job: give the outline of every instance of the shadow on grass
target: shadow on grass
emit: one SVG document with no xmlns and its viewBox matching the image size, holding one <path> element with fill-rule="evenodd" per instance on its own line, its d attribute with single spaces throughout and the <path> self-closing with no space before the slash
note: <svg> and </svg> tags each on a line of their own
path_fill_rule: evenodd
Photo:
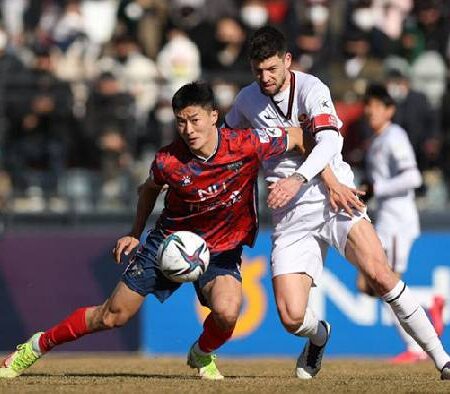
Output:
<svg viewBox="0 0 450 394">
<path fill-rule="evenodd" d="M 175 379 L 190 380 L 201 381 L 199 377 L 193 375 L 193 376 L 177 374 L 155 374 L 133 373 L 73 373 L 57 374 L 35 373 L 28 373 L 20 377 L 21 379 L 26 378 L 46 377 L 47 378 L 95 378 L 93 377 L 102 378 L 132 378 L 139 379 L 143 378 L 158 379 L 168 379 L 166 380 Z M 254 379 L 269 378 L 267 379 L 281 378 L 285 379 L 287 377 L 279 376 L 275 376 L 264 375 L 260 376 L 250 375 L 238 375 L 240 376 L 233 375 L 231 376 L 227 375 L 224 381 L 243 379 Z"/>
</svg>

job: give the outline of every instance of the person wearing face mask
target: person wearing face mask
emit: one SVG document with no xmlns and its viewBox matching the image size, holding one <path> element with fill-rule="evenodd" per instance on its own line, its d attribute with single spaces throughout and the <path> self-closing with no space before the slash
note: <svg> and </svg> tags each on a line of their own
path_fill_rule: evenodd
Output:
<svg viewBox="0 0 450 394">
<path fill-rule="evenodd" d="M 396 104 L 397 109 L 393 118 L 393 121 L 405 129 L 410 140 L 417 158 L 418 166 L 420 171 L 426 170 L 435 160 L 439 147 L 440 133 L 438 123 L 438 118 L 431 108 L 427 98 L 422 92 L 417 91 L 412 88 L 410 83 L 407 63 L 398 62 L 397 66 L 393 65 L 395 58 L 386 60 L 387 65 L 385 69 L 386 83 L 387 90 L 394 100 Z M 420 192 L 424 192 L 423 187 Z M 392 65 L 388 65 L 390 61 Z"/>
<path fill-rule="evenodd" d="M 343 48 L 344 58 L 330 62 L 329 69 L 329 76 L 331 81 L 333 81 L 333 95 L 338 101 L 351 102 L 356 102 L 361 100 L 368 85 L 374 82 L 380 82 L 381 77 L 380 72 L 382 68 L 382 63 L 377 59 L 372 56 L 372 46 L 368 34 L 361 30 L 355 29 L 348 31 L 343 38 Z"/>
<path fill-rule="evenodd" d="M 216 24 L 214 39 L 215 38 L 214 58 L 212 63 L 209 68 L 209 71 L 218 74 L 222 75 L 225 73 L 233 74 L 244 73 L 247 71 L 247 60 L 246 53 L 247 35 L 244 28 L 238 19 L 226 16 L 219 19 Z"/>
<path fill-rule="evenodd" d="M 262 0 L 244 0 L 242 5 L 241 12 L 241 20 L 248 30 L 254 31 L 263 26 L 268 22 L 269 14 L 265 4 Z"/>
</svg>

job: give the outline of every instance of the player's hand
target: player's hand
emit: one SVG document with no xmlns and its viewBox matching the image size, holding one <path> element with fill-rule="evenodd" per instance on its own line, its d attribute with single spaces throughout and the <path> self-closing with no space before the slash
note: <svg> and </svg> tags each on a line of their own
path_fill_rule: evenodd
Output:
<svg viewBox="0 0 450 394">
<path fill-rule="evenodd" d="M 139 240 L 137 238 L 128 235 L 128 236 L 121 237 L 121 238 L 117 240 L 116 245 L 113 249 L 113 255 L 116 262 L 116 263 L 120 264 L 121 262 L 121 256 L 123 252 L 127 257 L 139 244 Z"/>
<path fill-rule="evenodd" d="M 333 211 L 336 212 L 341 209 L 351 216 L 353 216 L 353 210 L 356 210 L 362 212 L 365 210 L 365 203 L 359 198 L 365 196 L 365 192 L 366 191 L 348 187 L 340 182 L 336 182 L 328 186 L 329 198 L 330 204 Z"/>
<path fill-rule="evenodd" d="M 366 204 L 374 195 L 373 183 L 372 183 L 368 181 L 364 181 L 360 183 L 359 189 L 364 191 L 365 193 L 361 198 Z"/>
<path fill-rule="evenodd" d="M 303 182 L 296 177 L 292 176 L 288 177 L 280 180 L 269 185 L 269 189 L 270 191 L 268 196 L 267 201 L 269 208 L 273 209 L 280 208 L 286 205 L 298 192 L 303 184 Z"/>
</svg>

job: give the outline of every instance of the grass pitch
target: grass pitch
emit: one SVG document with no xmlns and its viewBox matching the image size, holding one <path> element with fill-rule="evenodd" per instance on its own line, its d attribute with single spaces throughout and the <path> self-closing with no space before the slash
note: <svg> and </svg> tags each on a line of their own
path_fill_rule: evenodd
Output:
<svg viewBox="0 0 450 394">
<path fill-rule="evenodd" d="M 83 355 L 54 354 L 46 357 L 36 363 L 24 376 L 11 380 L 0 380 L 0 393 L 148 393 L 299 393 L 397 393 L 450 393 L 450 381 L 441 381 L 440 376 L 430 361 L 422 362 L 414 365 L 392 366 L 384 360 L 325 359 L 320 373 L 314 380 L 302 381 L 293 376 L 295 359 L 244 359 L 218 358 L 218 367 L 225 376 L 225 380 L 217 382 L 201 381 L 195 375 L 195 371 L 186 366 L 184 358 L 164 358 L 133 355 L 116 355 L 106 354 L 82 356 Z"/>
</svg>

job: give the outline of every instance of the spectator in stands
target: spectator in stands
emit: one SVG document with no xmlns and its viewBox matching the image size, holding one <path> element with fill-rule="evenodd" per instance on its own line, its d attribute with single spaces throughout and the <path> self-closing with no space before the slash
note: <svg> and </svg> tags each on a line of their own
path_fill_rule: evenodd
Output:
<svg viewBox="0 0 450 394">
<path fill-rule="evenodd" d="M 167 22 L 169 11 L 169 6 L 166 0 L 120 0 L 118 10 L 118 19 L 119 23 L 118 28 L 119 32 L 129 35 L 135 39 L 143 49 L 143 53 L 151 59 L 155 60 L 158 53 L 161 48 L 164 38 L 164 30 Z"/>
<path fill-rule="evenodd" d="M 248 73 L 248 60 L 246 54 L 247 37 L 245 29 L 237 19 L 230 17 L 222 17 L 217 21 L 214 39 L 215 39 L 215 49 L 213 52 L 213 57 L 208 71 L 214 76 L 219 75 L 225 78 L 225 74 L 229 74 L 229 79 L 241 79 L 240 75 Z"/>
<path fill-rule="evenodd" d="M 412 88 L 410 81 L 410 70 L 406 61 L 398 58 L 390 58 L 385 61 L 385 73 L 388 92 L 395 101 L 396 105 L 396 111 L 393 120 L 393 122 L 401 126 L 407 133 L 413 147 L 417 159 L 419 171 L 423 171 L 430 168 L 436 161 L 439 154 L 440 138 L 439 121 L 436 111 L 433 111 L 427 98 L 423 93 Z"/>
<path fill-rule="evenodd" d="M 410 61 L 414 61 L 423 51 L 436 51 L 445 57 L 449 41 L 450 33 L 450 26 L 448 22 L 448 17 L 444 13 L 443 1 L 439 0 L 416 0 L 412 15 L 406 20 L 402 37 L 402 50 L 401 54 Z"/>
<path fill-rule="evenodd" d="M 21 76 L 22 86 L 10 91 L 16 98 L 9 100 L 6 114 L 9 122 L 9 126 L 6 138 L 6 154 L 7 167 L 11 172 L 14 186 L 24 192 L 32 186 L 41 188 L 48 197 L 56 194 L 58 178 L 63 174 L 66 166 L 66 154 L 70 138 L 70 130 L 73 125 L 72 106 L 72 95 L 68 85 L 54 76 L 53 69 L 54 64 L 48 48 L 36 48 L 33 66 L 30 70 L 25 70 Z M 38 176 L 33 179 L 33 174 Z"/>
<path fill-rule="evenodd" d="M 360 100 L 363 96 L 366 88 L 370 83 L 379 81 L 381 77 L 380 72 L 382 63 L 371 55 L 371 47 L 368 34 L 361 30 L 350 30 L 344 38 L 344 43 L 343 47 L 345 60 L 339 59 L 331 63 L 329 71 L 330 80 L 333 81 L 333 91 L 336 99 L 348 102 Z"/>
<path fill-rule="evenodd" d="M 122 35 L 115 37 L 111 56 L 105 56 L 99 60 L 99 66 L 102 71 L 113 73 L 122 90 L 132 96 L 134 101 L 134 115 L 137 129 L 136 133 L 143 134 L 147 132 L 147 124 L 149 112 L 153 110 L 156 102 L 158 89 L 157 86 L 157 78 L 159 78 L 159 73 L 156 64 L 142 53 L 138 44 L 134 38 L 129 35 Z"/>
<path fill-rule="evenodd" d="M 167 33 L 168 40 L 158 55 L 157 60 L 157 66 L 161 74 L 166 81 L 169 95 L 171 95 L 183 85 L 191 81 L 199 78 L 201 72 L 200 61 L 200 54 L 197 46 L 182 30 L 176 29 L 172 29 Z M 211 40 L 211 36 L 207 38 Z"/>
<path fill-rule="evenodd" d="M 123 183 L 131 163 L 131 159 L 135 152 L 136 140 L 134 118 L 134 101 L 131 95 L 121 90 L 119 82 L 112 73 L 105 72 L 95 81 L 93 89 L 87 102 L 85 130 L 88 134 L 88 140 L 92 149 L 91 153 L 95 167 L 100 170 L 101 178 L 101 192 L 102 204 L 106 206 L 117 203 L 123 203 L 127 196 Z"/>
</svg>

